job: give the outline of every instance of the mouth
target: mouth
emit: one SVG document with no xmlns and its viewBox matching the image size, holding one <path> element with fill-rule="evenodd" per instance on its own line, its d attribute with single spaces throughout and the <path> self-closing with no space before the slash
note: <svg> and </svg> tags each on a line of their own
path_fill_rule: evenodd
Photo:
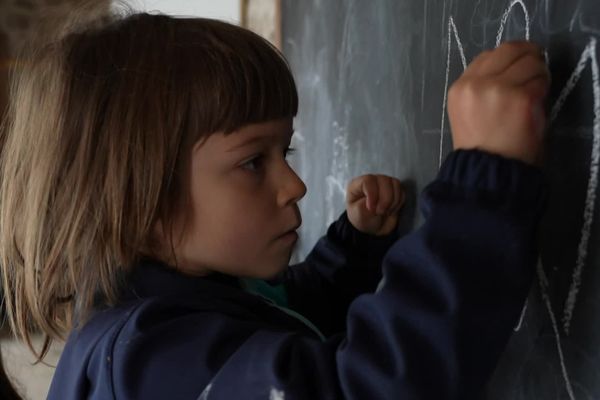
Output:
<svg viewBox="0 0 600 400">
<path fill-rule="evenodd" d="M 299 223 L 291 228 L 291 229 L 278 236 L 276 239 L 280 240 L 291 241 L 295 242 L 298 238 L 298 236 L 297 229 L 302 225 Z"/>
<path fill-rule="evenodd" d="M 291 230 L 276 238 L 276 240 L 284 242 L 293 243 L 297 241 L 299 237 L 296 231 L 295 230 Z"/>
</svg>

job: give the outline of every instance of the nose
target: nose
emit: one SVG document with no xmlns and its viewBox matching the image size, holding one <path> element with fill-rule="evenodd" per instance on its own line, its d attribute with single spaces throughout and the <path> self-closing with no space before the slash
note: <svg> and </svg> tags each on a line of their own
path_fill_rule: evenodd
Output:
<svg viewBox="0 0 600 400">
<path fill-rule="evenodd" d="M 279 206 L 282 207 L 297 203 L 301 199 L 305 196 L 307 189 L 305 184 L 290 166 L 286 162 L 283 172 L 281 183 L 277 196 L 277 201 Z"/>
</svg>

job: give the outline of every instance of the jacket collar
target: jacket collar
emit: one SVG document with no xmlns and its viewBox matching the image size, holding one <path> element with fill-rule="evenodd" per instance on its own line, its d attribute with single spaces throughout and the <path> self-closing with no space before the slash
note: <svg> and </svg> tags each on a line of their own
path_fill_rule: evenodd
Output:
<svg viewBox="0 0 600 400">
<path fill-rule="evenodd" d="M 126 292 L 133 294 L 137 298 L 143 298 L 160 296 L 194 294 L 200 293 L 230 295 L 239 294 L 242 289 L 238 278 L 233 276 L 215 272 L 205 276 L 197 276 L 187 275 L 159 261 L 148 259 L 144 259 L 137 265 L 125 279 L 125 285 L 126 289 L 125 297 L 129 297 Z"/>
</svg>

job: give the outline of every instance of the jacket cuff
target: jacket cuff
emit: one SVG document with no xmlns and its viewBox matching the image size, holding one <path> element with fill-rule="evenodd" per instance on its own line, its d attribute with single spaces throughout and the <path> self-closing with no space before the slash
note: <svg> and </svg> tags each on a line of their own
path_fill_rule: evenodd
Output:
<svg viewBox="0 0 600 400">
<path fill-rule="evenodd" d="M 433 185 L 440 184 L 444 186 L 444 190 L 454 194 L 491 198 L 498 202 L 507 202 L 521 210 L 541 209 L 544 203 L 547 186 L 541 169 L 527 163 L 478 150 L 456 150 L 449 154 L 443 164 Z"/>
<path fill-rule="evenodd" d="M 364 233 L 355 228 L 349 220 L 346 211 L 329 227 L 327 234 L 329 239 L 339 244 L 345 249 L 356 254 L 384 254 L 389 248 L 398 238 L 398 233 L 394 231 L 387 235 L 381 236 L 377 236 Z"/>
</svg>

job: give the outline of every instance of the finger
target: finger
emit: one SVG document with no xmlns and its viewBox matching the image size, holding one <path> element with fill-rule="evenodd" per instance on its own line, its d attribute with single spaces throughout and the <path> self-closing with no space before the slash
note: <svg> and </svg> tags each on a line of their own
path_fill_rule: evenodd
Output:
<svg viewBox="0 0 600 400">
<path fill-rule="evenodd" d="M 386 214 L 390 215 L 394 214 L 399 202 L 401 199 L 401 194 L 399 188 L 399 183 L 397 179 L 391 178 L 392 194 L 392 198 L 393 198 L 392 202 L 390 206 L 386 212 Z"/>
<path fill-rule="evenodd" d="M 522 58 L 530 55 L 544 61 L 542 48 L 533 42 L 520 41 L 518 42 L 506 42 L 504 43 L 494 51 L 493 57 L 490 58 L 485 66 L 485 73 L 492 75 L 494 75 L 502 73 Z"/>
<path fill-rule="evenodd" d="M 547 117 L 544 109 L 542 104 L 538 102 L 538 103 L 533 105 L 531 114 L 534 131 L 536 135 L 542 135 L 546 127 L 547 121 Z"/>
<path fill-rule="evenodd" d="M 501 73 L 522 57 L 528 54 L 536 55 L 543 59 L 543 54 L 541 49 L 536 43 L 521 41 L 504 42 L 500 47 L 487 53 L 473 68 L 474 72 L 480 75 L 495 75 Z"/>
<path fill-rule="evenodd" d="M 382 175 L 378 175 L 377 178 L 379 193 L 379 198 L 377 202 L 376 213 L 378 215 L 382 215 L 387 213 L 391 206 L 393 202 L 394 198 L 394 192 L 393 188 L 392 179 L 388 176 Z"/>
<path fill-rule="evenodd" d="M 515 85 L 522 85 L 536 78 L 543 78 L 549 81 L 550 76 L 549 71 L 542 57 L 532 54 L 526 54 L 501 73 L 501 79 L 508 83 Z"/>
<path fill-rule="evenodd" d="M 524 89 L 530 96 L 533 100 L 541 102 L 547 96 L 549 89 L 549 77 L 546 75 L 539 75 L 533 77 L 527 81 L 522 84 L 522 86 Z"/>
<path fill-rule="evenodd" d="M 374 213 L 376 212 L 376 206 L 379 200 L 380 192 L 378 179 L 374 175 L 369 175 L 362 183 L 362 190 L 366 198 L 366 204 L 368 210 Z"/>
<path fill-rule="evenodd" d="M 365 192 L 364 194 L 363 185 L 365 180 L 373 179 L 373 177 L 369 175 L 364 175 L 355 178 L 351 180 L 352 181 L 348 184 L 347 191 L 346 202 L 349 204 L 353 203 L 367 196 Z"/>
<path fill-rule="evenodd" d="M 392 200 L 389 206 L 385 211 L 385 214 L 389 216 L 389 215 L 393 215 L 395 210 L 397 207 L 398 203 L 401 199 L 401 194 L 399 190 L 398 189 L 398 181 L 394 178 L 390 178 L 389 184 L 391 189 L 392 196 Z"/>
<path fill-rule="evenodd" d="M 487 63 L 487 59 L 492 55 L 492 50 L 484 50 L 475 57 L 468 66 L 464 73 L 464 75 L 474 74 L 478 74 L 484 64 Z"/>
<path fill-rule="evenodd" d="M 393 182 L 395 195 L 395 203 L 391 212 L 391 214 L 397 214 L 403 206 L 405 201 L 405 194 L 404 190 L 400 181 L 394 178 Z"/>
</svg>

